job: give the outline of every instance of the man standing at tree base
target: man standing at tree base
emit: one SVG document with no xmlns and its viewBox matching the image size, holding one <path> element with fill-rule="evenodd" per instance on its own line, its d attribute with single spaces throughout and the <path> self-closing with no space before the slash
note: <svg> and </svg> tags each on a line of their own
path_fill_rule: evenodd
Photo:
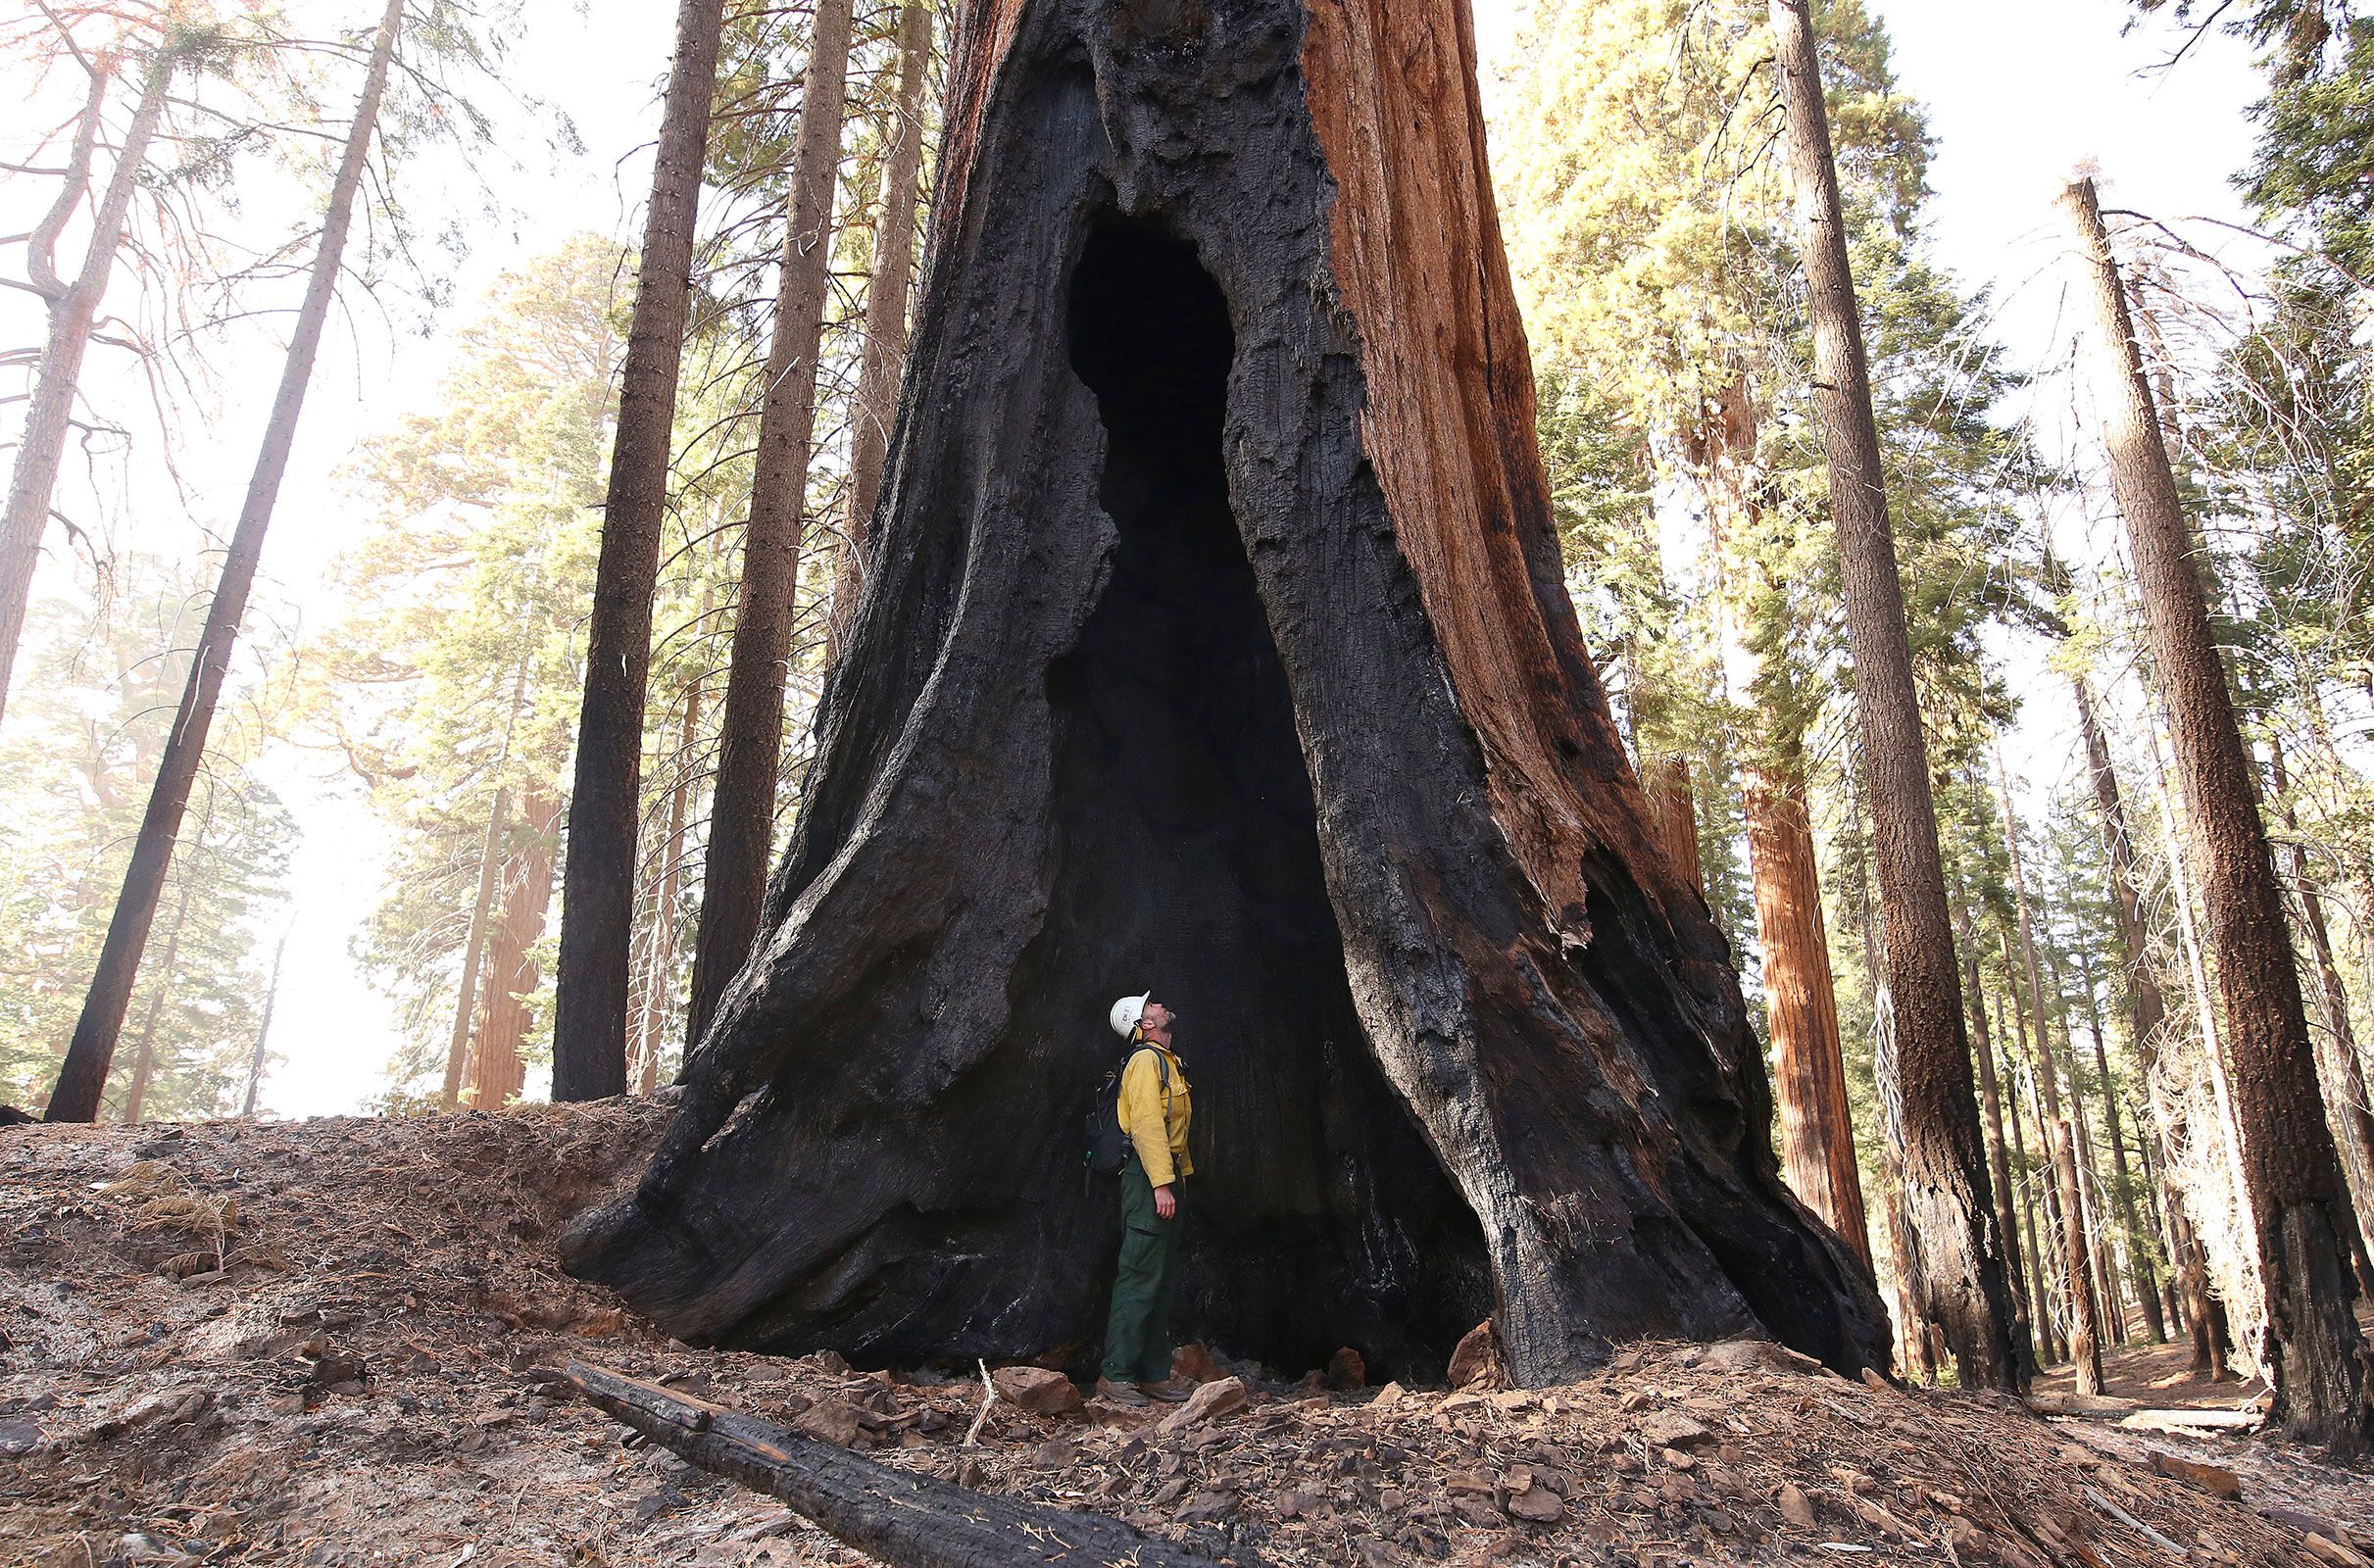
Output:
<svg viewBox="0 0 2374 1568">
<path fill-rule="evenodd" d="M 1182 1181 L 1194 1171 L 1186 1149 L 1192 1102 L 1182 1064 L 1171 1048 L 1172 1013 L 1149 994 L 1117 1001 L 1108 1015 L 1113 1029 L 1128 1042 L 1129 1055 L 1122 1071 L 1116 1109 L 1119 1125 L 1130 1145 L 1120 1172 L 1122 1235 L 1105 1340 L 1105 1356 L 1096 1392 L 1104 1398 L 1126 1405 L 1144 1405 L 1148 1396 L 1173 1402 L 1185 1398 L 1191 1389 L 1170 1377 L 1170 1308 L 1175 1290 Z"/>
</svg>

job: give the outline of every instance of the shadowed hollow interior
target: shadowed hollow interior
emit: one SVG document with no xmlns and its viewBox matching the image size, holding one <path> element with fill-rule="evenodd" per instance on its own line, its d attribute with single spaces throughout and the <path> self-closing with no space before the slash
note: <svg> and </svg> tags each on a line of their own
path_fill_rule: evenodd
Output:
<svg viewBox="0 0 2374 1568">
<path fill-rule="evenodd" d="M 1073 274 L 1069 299 L 1070 364 L 1096 395 L 1109 445 L 1099 499 L 1118 529 L 1111 579 L 1074 653 L 1048 675 L 1057 721 L 1055 872 L 1047 929 L 1017 975 L 1017 1007 L 1055 1039 L 1080 1038 L 1084 1074 L 1099 1076 L 1120 1048 L 1100 1022 L 1113 996 L 1149 989 L 1173 1007 L 1196 1108 L 1184 1281 L 1176 1329 L 1291 1368 L 1319 1364 L 1338 1344 L 1356 1345 L 1378 1373 L 1421 1374 L 1492 1307 L 1489 1275 L 1477 1223 L 1371 1056 L 1348 988 L 1342 945 L 1322 875 L 1316 817 L 1286 676 L 1229 503 L 1221 440 L 1234 344 L 1225 298 L 1189 244 L 1143 223 L 1114 221 L 1094 230 Z"/>
</svg>

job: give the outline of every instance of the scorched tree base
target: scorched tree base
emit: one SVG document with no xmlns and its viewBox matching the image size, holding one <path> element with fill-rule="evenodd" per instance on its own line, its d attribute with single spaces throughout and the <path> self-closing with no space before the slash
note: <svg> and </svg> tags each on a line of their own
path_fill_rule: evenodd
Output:
<svg viewBox="0 0 2374 1568">
<path fill-rule="evenodd" d="M 1781 1185 L 1769 1145 L 1770 1097 L 1721 935 L 1656 843 L 1564 592 L 1534 433 L 1533 390 L 1484 172 L 1470 24 L 1461 1 L 976 0 L 959 21 L 929 270 L 874 536 L 878 563 L 824 701 L 804 817 L 770 890 L 763 937 L 687 1067 L 679 1113 L 639 1186 L 570 1235 L 568 1256 L 686 1340 L 894 1361 L 1094 1352 L 1116 1224 L 1112 1196 L 1083 1182 L 1079 1118 L 1117 1048 L 1101 1019 L 1112 997 L 1152 987 L 1180 1013 L 1199 1125 L 1180 1328 L 1292 1369 L 1351 1342 L 1380 1370 L 1422 1376 L 1488 1311 L 1520 1381 L 1574 1376 L 1621 1338 L 1769 1333 L 1843 1369 L 1887 1362 L 1884 1318 L 1866 1275 Z"/>
</svg>

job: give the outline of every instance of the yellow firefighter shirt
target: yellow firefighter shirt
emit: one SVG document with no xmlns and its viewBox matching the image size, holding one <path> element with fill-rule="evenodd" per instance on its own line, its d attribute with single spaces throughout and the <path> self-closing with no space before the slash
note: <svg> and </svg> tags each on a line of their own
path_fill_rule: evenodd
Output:
<svg viewBox="0 0 2374 1568">
<path fill-rule="evenodd" d="M 1119 1125 L 1130 1138 L 1151 1185 L 1157 1188 L 1170 1184 L 1176 1176 L 1193 1175 L 1193 1166 L 1187 1152 L 1191 1107 L 1190 1089 L 1179 1058 L 1154 1042 L 1142 1040 L 1135 1047 L 1121 1077 L 1117 1108 Z M 1166 1061 L 1168 1081 L 1165 1089 L 1157 1055 Z"/>
</svg>

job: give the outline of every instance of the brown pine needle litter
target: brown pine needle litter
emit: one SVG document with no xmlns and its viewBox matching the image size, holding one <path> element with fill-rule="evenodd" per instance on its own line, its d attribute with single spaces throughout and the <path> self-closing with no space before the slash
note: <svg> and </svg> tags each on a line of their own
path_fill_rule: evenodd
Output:
<svg viewBox="0 0 2374 1568">
<path fill-rule="evenodd" d="M 644 1446 L 573 1397 L 559 1369 L 579 1356 L 965 1485 L 1114 1516 L 1224 1557 L 1240 1546 L 1281 1565 L 1689 1563 L 2355 1564 L 2374 1551 L 2374 1477 L 2265 1438 L 2130 1431 L 2095 1422 L 2046 1422 L 2006 1399 L 1851 1383 L 1767 1347 L 1626 1346 L 1600 1375 L 1550 1390 L 1356 1388 L 1203 1355 L 1189 1369 L 1248 1385 L 1201 1419 L 1098 1405 L 1042 1416 L 998 1396 L 966 1447 L 983 1396 L 975 1366 L 860 1372 L 829 1353 L 796 1359 L 695 1349 L 665 1340 L 610 1295 L 558 1272 L 552 1232 L 631 1170 L 662 1128 L 665 1105 L 644 1102 L 401 1120 L 0 1130 L 0 1562 L 37 1564 L 790 1565 L 863 1562 L 767 1499 Z M 2240 1481 L 2231 1502 L 2183 1478 L 2204 1465 Z"/>
</svg>

